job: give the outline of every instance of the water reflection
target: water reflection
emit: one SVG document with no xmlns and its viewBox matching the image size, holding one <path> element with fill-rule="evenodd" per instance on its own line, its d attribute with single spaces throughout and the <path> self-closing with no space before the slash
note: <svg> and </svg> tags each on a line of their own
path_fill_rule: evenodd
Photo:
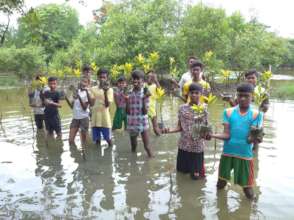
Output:
<svg viewBox="0 0 294 220">
<path fill-rule="evenodd" d="M 92 144 L 88 144 L 83 151 L 77 138 L 78 146 L 68 146 L 67 141 L 69 124 L 71 116 L 70 110 L 66 107 L 61 111 L 64 136 L 62 141 L 52 140 L 46 140 L 42 132 L 32 133 L 30 117 L 28 112 L 20 110 L 15 103 L 9 103 L 4 96 L 6 105 L 1 107 L 4 116 L 2 123 L 4 130 L 0 128 L 0 218 L 33 219 L 48 219 L 57 218 L 80 219 L 86 218 L 103 219 L 260 219 L 285 217 L 291 219 L 294 215 L 292 211 L 294 207 L 294 173 L 289 169 L 294 151 L 290 138 L 292 134 L 290 120 L 293 116 L 294 110 L 294 103 L 289 101 L 283 103 L 272 99 L 272 104 L 265 121 L 265 142 L 260 145 L 258 154 L 255 158 L 255 173 L 256 185 L 254 189 L 258 198 L 253 202 L 249 202 L 244 196 L 241 188 L 231 184 L 227 189 L 217 192 L 216 186 L 218 167 L 222 144 L 220 141 L 208 143 L 205 153 L 206 180 L 192 181 L 188 175 L 176 173 L 175 168 L 178 134 L 158 138 L 151 134 L 151 144 L 156 154 L 156 159 L 148 160 L 140 141 L 137 154 L 131 154 L 130 149 L 128 135 L 120 130 L 114 133 L 116 145 L 112 148 L 98 148 Z M 165 100 L 163 118 L 166 126 L 175 125 L 178 101 L 172 98 Z M 218 103 L 210 111 L 210 120 L 214 122 L 218 130 L 223 129 L 220 120 L 223 108 L 223 103 Z"/>
</svg>

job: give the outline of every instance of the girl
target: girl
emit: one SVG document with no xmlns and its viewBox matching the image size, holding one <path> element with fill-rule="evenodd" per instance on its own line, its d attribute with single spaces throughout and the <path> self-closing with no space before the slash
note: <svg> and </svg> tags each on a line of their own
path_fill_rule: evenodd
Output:
<svg viewBox="0 0 294 220">
<path fill-rule="evenodd" d="M 189 94 L 190 102 L 180 106 L 178 114 L 178 125 L 175 129 L 166 128 L 161 131 L 164 133 L 169 133 L 182 132 L 178 143 L 177 167 L 177 171 L 185 173 L 190 173 L 192 179 L 196 180 L 202 177 L 205 177 L 204 162 L 204 149 L 205 145 L 204 138 L 200 137 L 194 138 L 193 132 L 193 124 L 198 123 L 203 123 L 207 124 L 207 113 L 206 109 L 204 105 L 200 103 L 200 97 L 202 94 L 202 87 L 198 84 L 192 83 L 189 87 Z M 199 118 L 198 116 L 191 107 L 196 105 L 204 110 Z"/>
</svg>

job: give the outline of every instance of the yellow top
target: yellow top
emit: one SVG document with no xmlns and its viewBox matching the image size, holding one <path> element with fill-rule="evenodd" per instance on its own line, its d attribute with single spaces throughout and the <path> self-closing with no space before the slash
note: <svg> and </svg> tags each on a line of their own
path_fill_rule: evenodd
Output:
<svg viewBox="0 0 294 220">
<path fill-rule="evenodd" d="M 203 87 L 203 91 L 204 95 L 209 95 L 205 93 L 209 93 L 210 89 L 210 84 L 207 82 L 203 80 L 201 80 L 197 82 L 199 84 Z M 187 82 L 186 82 L 183 87 L 183 95 L 188 95 L 189 91 L 189 86 L 194 82 L 191 80 Z"/>
<path fill-rule="evenodd" d="M 156 88 L 157 90 L 156 84 L 152 83 L 154 84 L 148 85 L 147 86 L 147 87 L 151 95 L 149 99 L 149 106 L 148 115 L 150 118 L 154 118 L 152 117 L 156 116 L 156 105 L 157 93 Z"/>
<path fill-rule="evenodd" d="M 93 107 L 92 106 L 91 126 L 94 127 L 100 127 L 111 128 L 112 126 L 111 117 L 109 109 L 109 107 L 106 108 L 105 105 L 104 90 L 98 87 L 99 86 L 95 86 L 90 89 L 90 93 L 91 97 L 95 99 L 95 103 Z M 109 103 L 113 102 L 113 90 L 114 89 L 110 88 L 107 91 L 107 95 Z"/>
</svg>

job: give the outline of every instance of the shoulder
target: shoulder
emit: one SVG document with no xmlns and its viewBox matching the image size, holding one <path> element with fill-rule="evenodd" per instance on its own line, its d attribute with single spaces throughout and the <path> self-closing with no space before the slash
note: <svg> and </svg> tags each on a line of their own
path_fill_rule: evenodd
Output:
<svg viewBox="0 0 294 220">
<path fill-rule="evenodd" d="M 184 110 L 190 109 L 190 105 L 187 103 L 180 105 L 179 108 L 179 112 L 186 111 Z"/>
<path fill-rule="evenodd" d="M 252 108 L 251 107 L 252 117 L 254 121 L 260 114 L 262 116 L 263 113 L 256 109 Z"/>
<path fill-rule="evenodd" d="M 224 110 L 224 115 L 229 118 L 230 118 L 232 114 L 236 108 L 237 107 L 230 107 L 232 108 L 228 108 Z"/>
</svg>

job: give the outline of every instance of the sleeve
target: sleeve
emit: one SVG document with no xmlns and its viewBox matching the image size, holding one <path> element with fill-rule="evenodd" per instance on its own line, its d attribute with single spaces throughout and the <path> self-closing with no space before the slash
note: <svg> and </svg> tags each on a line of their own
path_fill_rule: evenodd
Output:
<svg viewBox="0 0 294 220">
<path fill-rule="evenodd" d="M 256 118 L 253 122 L 252 125 L 260 128 L 263 126 L 263 113 L 261 112 L 259 112 Z"/>
<path fill-rule="evenodd" d="M 107 92 L 108 100 L 109 102 L 113 102 L 114 98 L 113 90 L 111 87 Z"/>
<path fill-rule="evenodd" d="M 188 82 L 186 82 L 183 86 L 183 87 L 182 91 L 183 95 L 188 95 L 189 91 L 189 87 L 190 83 Z"/>
<path fill-rule="evenodd" d="M 229 124 L 229 119 L 226 108 L 223 113 L 223 124 Z"/>
<path fill-rule="evenodd" d="M 57 91 L 56 94 L 55 98 L 56 96 L 56 102 L 59 102 L 61 98 L 61 92 Z"/>
</svg>

